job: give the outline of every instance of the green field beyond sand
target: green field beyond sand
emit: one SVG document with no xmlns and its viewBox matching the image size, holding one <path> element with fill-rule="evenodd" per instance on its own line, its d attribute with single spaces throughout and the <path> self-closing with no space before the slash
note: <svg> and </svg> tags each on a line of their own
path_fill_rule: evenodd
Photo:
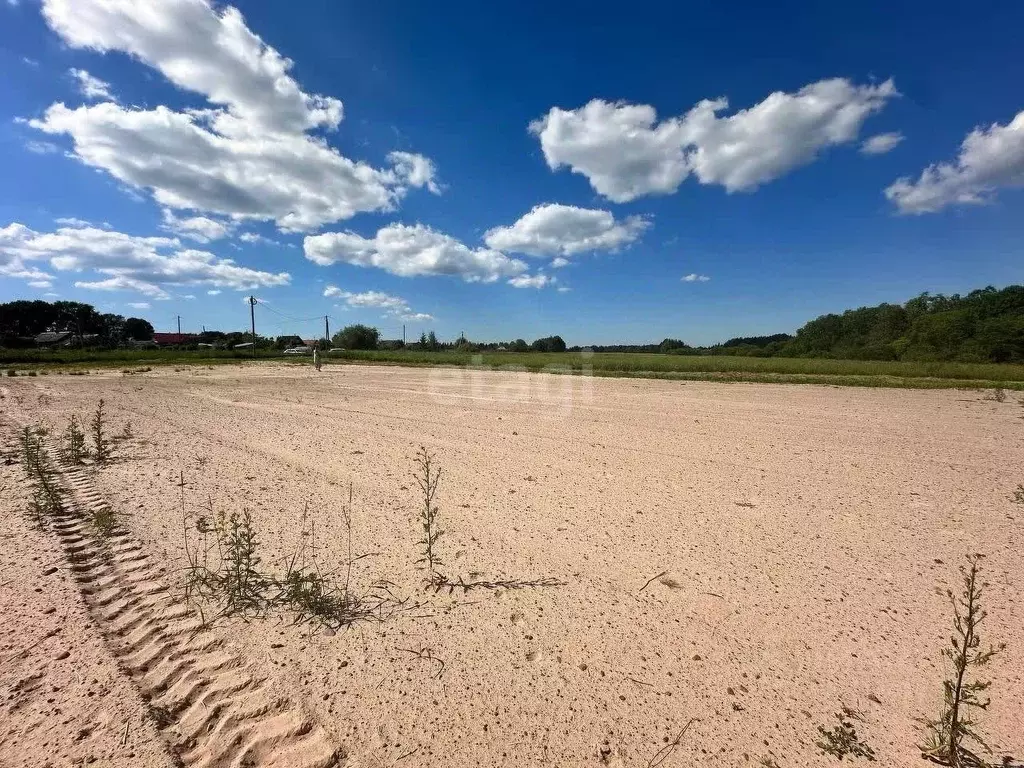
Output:
<svg viewBox="0 0 1024 768">
<path fill-rule="evenodd" d="M 923 388 L 985 388 L 1024 389 L 1024 366 L 1015 364 L 841 360 L 802 358 L 772 358 L 729 356 L 696 356 L 636 353 L 592 353 L 487 352 L 479 354 L 450 351 L 433 352 L 396 350 L 392 351 L 349 351 L 324 355 L 325 363 L 370 363 L 418 366 L 431 365 L 481 366 L 486 368 L 538 372 L 691 380 L 748 381 Z M 239 351 L 143 350 L 0 350 L 0 368 L 19 371 L 55 372 L 112 366 L 129 367 L 174 364 L 252 363 L 250 353 Z M 285 357 L 277 353 L 260 350 L 256 361 L 290 362 L 299 365 L 312 365 L 308 358 Z"/>
</svg>

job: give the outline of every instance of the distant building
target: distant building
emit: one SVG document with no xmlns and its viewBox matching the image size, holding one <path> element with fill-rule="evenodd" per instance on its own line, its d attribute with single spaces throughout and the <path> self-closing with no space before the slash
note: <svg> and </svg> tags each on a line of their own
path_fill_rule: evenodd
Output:
<svg viewBox="0 0 1024 768">
<path fill-rule="evenodd" d="M 199 338 L 199 334 L 185 333 L 153 333 L 153 341 L 162 346 L 170 346 L 196 343 Z"/>
<path fill-rule="evenodd" d="M 100 338 L 98 334 L 85 334 L 79 335 L 69 331 L 60 331 L 58 332 L 45 332 L 37 335 L 33 339 L 36 345 L 42 347 L 94 346 L 100 343 Z"/>
<path fill-rule="evenodd" d="M 34 340 L 37 345 L 42 346 L 59 346 L 69 343 L 72 339 L 73 333 L 69 331 L 63 331 L 61 332 L 44 332 L 36 336 Z"/>
</svg>

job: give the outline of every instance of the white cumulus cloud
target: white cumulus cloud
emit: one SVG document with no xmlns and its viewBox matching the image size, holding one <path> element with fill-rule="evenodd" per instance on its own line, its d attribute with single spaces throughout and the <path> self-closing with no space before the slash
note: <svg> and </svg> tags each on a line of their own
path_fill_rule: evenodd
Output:
<svg viewBox="0 0 1024 768">
<path fill-rule="evenodd" d="M 509 279 L 508 283 L 514 287 L 519 288 L 531 288 L 540 289 L 557 283 L 557 278 L 543 273 L 538 273 L 534 275 L 520 275 Z"/>
<path fill-rule="evenodd" d="M 78 89 L 85 98 L 92 100 L 115 100 L 110 90 L 110 84 L 82 69 L 73 68 L 69 70 L 69 74 L 77 81 Z"/>
<path fill-rule="evenodd" d="M 291 280 L 286 272 L 270 273 L 241 266 L 229 259 L 220 258 L 209 252 L 183 247 L 178 239 L 165 237 L 142 237 L 89 226 L 62 227 L 51 233 L 39 233 L 17 222 L 0 229 L 0 274 L 34 280 L 50 280 L 53 276 L 28 265 L 35 261 L 46 261 L 55 271 L 96 272 L 101 279 L 80 280 L 74 284 L 82 288 L 98 290 L 132 290 L 154 298 L 165 299 L 170 297 L 169 288 L 196 285 L 245 289 L 283 285 Z"/>
<path fill-rule="evenodd" d="M 204 244 L 219 239 L 226 237 L 232 233 L 235 226 L 233 222 L 216 220 L 203 216 L 179 217 L 169 210 L 164 208 L 162 229 Z"/>
<path fill-rule="evenodd" d="M 864 121 L 898 94 L 891 79 L 878 85 L 858 86 L 845 79 L 837 78 L 810 83 L 795 93 L 775 92 L 754 106 L 724 117 L 718 114 L 730 106 L 725 98 L 701 101 L 684 115 L 659 121 L 654 107 L 595 99 L 578 109 L 566 110 L 555 107 L 528 127 L 539 139 L 548 166 L 555 171 L 565 166 L 587 178 L 595 191 L 615 202 L 628 202 L 644 195 L 673 193 L 691 172 L 704 184 L 720 184 L 730 192 L 754 189 L 814 160 L 825 147 L 854 142 Z"/>
<path fill-rule="evenodd" d="M 387 316 L 396 317 L 408 321 L 425 321 L 435 319 L 432 315 L 426 313 L 414 312 L 406 299 L 379 291 L 368 291 L 359 293 L 349 292 L 329 284 L 324 291 L 323 296 L 331 298 L 340 298 L 348 307 L 359 308 L 373 307 L 381 309 Z"/>
<path fill-rule="evenodd" d="M 135 309 L 150 309 L 152 305 L 148 302 L 130 302 L 126 305 Z"/>
<path fill-rule="evenodd" d="M 875 135 L 870 137 L 862 143 L 860 150 L 862 154 L 869 155 L 876 155 L 888 153 L 904 140 L 904 136 L 898 132 L 890 132 Z"/>
<path fill-rule="evenodd" d="M 680 279 L 684 282 L 706 282 L 712 279 L 708 276 L 696 273 L 691 273 Z"/>
<path fill-rule="evenodd" d="M 886 197 L 896 205 L 900 212 L 910 214 L 933 213 L 951 205 L 978 204 L 990 203 L 999 189 L 1024 187 L 1024 110 L 1006 125 L 995 123 L 987 127 L 977 127 L 968 134 L 961 144 L 959 155 L 955 161 L 931 165 L 924 169 L 916 180 L 909 177 L 900 178 L 885 190 Z"/>
<path fill-rule="evenodd" d="M 368 211 L 392 211 L 411 187 L 438 190 L 433 163 L 420 155 L 404 152 L 391 154 L 388 167 L 378 168 L 345 157 L 312 131 L 337 129 L 344 112 L 339 99 L 304 92 L 290 73 L 293 64 L 249 29 L 241 13 L 233 7 L 216 8 L 207 0 L 163 0 L 159 4 L 126 0 L 43 0 L 43 15 L 50 27 L 70 46 L 103 52 L 120 51 L 155 69 L 177 86 L 205 97 L 210 107 L 176 111 L 165 106 L 130 108 L 110 102 L 73 108 L 57 102 L 29 124 L 44 133 L 71 137 L 75 156 L 82 163 L 104 170 L 131 189 L 148 189 L 162 206 L 242 219 L 273 220 L 284 231 L 306 231 Z"/>
<path fill-rule="evenodd" d="M 340 262 L 366 267 L 375 267 L 403 277 L 434 275 L 447 275 L 460 277 L 467 282 L 489 282 L 521 275 L 527 271 L 527 265 L 523 261 L 509 257 L 500 251 L 484 248 L 470 248 L 457 239 L 420 224 L 412 225 L 394 223 L 380 229 L 373 238 L 365 238 L 353 232 L 336 232 L 304 237 L 304 250 L 306 258 L 322 266 Z"/>
<path fill-rule="evenodd" d="M 492 228 L 485 235 L 485 243 L 493 249 L 527 254 L 531 256 L 552 256 L 565 257 L 581 253 L 602 250 L 615 251 L 636 241 L 650 224 L 650 220 L 642 216 L 633 216 L 618 222 L 610 211 L 557 204 L 542 204 L 535 207 L 510 226 Z"/>
</svg>

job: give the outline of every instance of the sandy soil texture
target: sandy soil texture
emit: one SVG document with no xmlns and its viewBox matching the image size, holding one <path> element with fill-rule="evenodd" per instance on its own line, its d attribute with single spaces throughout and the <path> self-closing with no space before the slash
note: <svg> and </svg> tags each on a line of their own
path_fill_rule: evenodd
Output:
<svg viewBox="0 0 1024 768">
<path fill-rule="evenodd" d="M 73 515 L 47 534 L 26 527 L 21 468 L 5 465 L 0 513 L 0 607 L 18 631 L 0 642 L 0 691 L 5 692 L 0 765 L 29 748 L 67 766 L 89 754 L 78 734 L 110 765 L 163 765 L 162 740 L 188 765 L 505 766 L 830 765 L 813 744 L 843 702 L 865 713 L 856 730 L 885 766 L 921 765 L 916 718 L 937 714 L 951 617 L 945 589 L 959 586 L 957 568 L 969 550 L 986 554 L 986 640 L 1009 644 L 987 669 L 993 702 L 980 724 L 997 756 L 1024 753 L 1024 510 L 1009 499 L 1024 476 L 1024 411 L 1013 396 L 1000 404 L 972 392 L 640 381 L 447 369 L 281 365 L 4 379 L 0 384 L 6 441 L 13 445 L 13 425 L 41 420 L 60 431 L 71 413 L 85 418 L 103 396 L 113 434 L 130 421 L 133 438 L 118 442 L 113 464 L 64 473 L 75 510 L 107 504 L 124 523 L 109 555 L 75 566 L 76 552 L 92 557 L 97 545 Z M 387 620 L 315 634 L 280 617 L 197 630 L 199 618 L 182 604 L 183 515 L 250 510 L 261 537 L 264 567 L 279 570 L 313 520 L 321 563 L 336 569 L 346 560 L 345 508 L 351 487 L 356 588 L 387 580 L 406 605 Z M 424 445 L 444 468 L 437 498 L 445 573 L 470 581 L 562 581 L 562 586 L 430 592 L 423 587 L 414 456 Z M 10 661 L 6 659 L 58 626 L 62 631 Z M 79 655 L 69 671 L 63 649 Z M 120 746 L 128 720 L 131 749 Z"/>
</svg>

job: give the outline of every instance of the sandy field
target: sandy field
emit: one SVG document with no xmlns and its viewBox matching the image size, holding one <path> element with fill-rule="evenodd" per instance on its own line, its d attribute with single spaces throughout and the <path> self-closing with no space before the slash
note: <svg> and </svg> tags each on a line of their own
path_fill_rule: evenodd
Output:
<svg viewBox="0 0 1024 768">
<path fill-rule="evenodd" d="M 975 392 L 598 379 L 526 373 L 358 366 L 263 365 L 3 378 L 0 387 L 5 464 L 0 468 L 0 759 L 1 766 L 501 766 L 798 766 L 835 764 L 815 747 L 819 724 L 831 729 L 841 702 L 864 712 L 856 730 L 885 766 L 921 766 L 916 718 L 938 714 L 951 614 L 945 589 L 959 586 L 957 569 L 967 551 L 985 553 L 985 640 L 1009 646 L 985 670 L 993 702 L 980 721 L 996 758 L 1024 753 L 1024 510 L 1008 498 L 1024 477 L 1024 410 L 1014 397 L 996 403 Z M 232 619 L 205 629 L 182 597 L 184 515 L 250 510 L 263 545 L 263 567 L 276 571 L 313 520 L 320 562 L 337 571 L 347 556 L 344 514 L 351 486 L 353 498 L 354 589 L 384 580 L 404 603 L 385 619 L 323 633 L 276 615 L 248 623 Z M 24 516 L 30 489 L 16 457 L 16 427 L 41 421 L 59 433 L 72 413 L 86 419 L 102 396 L 113 434 L 130 421 L 133 438 L 117 442 L 113 463 L 63 471 L 70 512 L 42 531 Z M 562 585 L 433 593 L 424 587 L 414 456 L 424 445 L 444 470 L 436 498 L 443 535 L 437 545 L 447 575 L 476 581 L 557 581 Z M 82 517 L 95 508 L 113 510 L 120 528 L 102 543 Z"/>
</svg>

